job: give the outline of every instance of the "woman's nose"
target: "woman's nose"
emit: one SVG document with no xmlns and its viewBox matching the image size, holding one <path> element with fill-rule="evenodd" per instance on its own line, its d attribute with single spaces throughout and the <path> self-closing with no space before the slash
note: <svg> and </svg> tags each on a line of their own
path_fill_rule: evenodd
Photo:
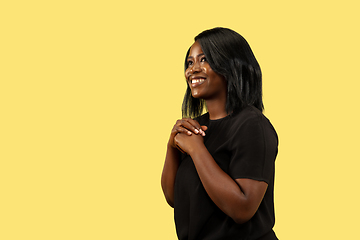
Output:
<svg viewBox="0 0 360 240">
<path fill-rule="evenodd" d="M 194 64 L 192 65 L 190 69 L 190 73 L 196 73 L 201 71 L 200 63 L 198 62 L 194 62 Z"/>
</svg>

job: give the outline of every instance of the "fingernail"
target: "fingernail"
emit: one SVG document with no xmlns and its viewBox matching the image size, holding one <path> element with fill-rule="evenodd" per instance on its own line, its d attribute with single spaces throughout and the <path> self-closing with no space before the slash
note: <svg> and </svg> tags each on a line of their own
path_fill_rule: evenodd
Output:
<svg viewBox="0 0 360 240">
<path fill-rule="evenodd" d="M 197 135 L 199 132 L 199 130 L 195 129 L 194 131 Z"/>
</svg>

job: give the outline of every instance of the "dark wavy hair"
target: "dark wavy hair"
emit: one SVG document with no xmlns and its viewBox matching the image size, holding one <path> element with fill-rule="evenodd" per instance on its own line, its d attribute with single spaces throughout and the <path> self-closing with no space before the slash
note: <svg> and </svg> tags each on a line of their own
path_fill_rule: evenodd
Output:
<svg viewBox="0 0 360 240">
<path fill-rule="evenodd" d="M 247 106 L 254 106 L 262 112 L 264 108 L 262 100 L 262 75 L 260 67 L 247 41 L 238 33 L 230 29 L 217 27 L 212 29 L 206 30 L 197 35 L 194 40 L 198 41 L 212 70 L 221 75 L 227 80 L 227 91 L 226 110 L 228 114 L 240 111 Z M 201 115 L 206 105 L 204 100 L 192 97 L 191 90 L 188 84 L 182 106 L 182 113 L 183 117 L 197 117 Z M 187 68 L 187 59 L 190 51 L 190 47 L 186 54 L 185 63 L 185 71 Z"/>
</svg>

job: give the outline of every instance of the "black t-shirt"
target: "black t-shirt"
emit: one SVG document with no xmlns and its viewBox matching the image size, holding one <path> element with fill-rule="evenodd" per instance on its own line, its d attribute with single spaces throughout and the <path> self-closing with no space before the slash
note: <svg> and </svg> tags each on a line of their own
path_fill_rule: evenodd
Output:
<svg viewBox="0 0 360 240">
<path fill-rule="evenodd" d="M 177 172 L 175 183 L 174 213 L 177 233 L 180 240 L 222 240 L 226 239 L 253 240 L 273 240 L 277 239 L 272 229 L 275 221 L 273 197 L 274 179 L 274 163 L 277 153 L 278 140 L 276 132 L 267 118 L 255 107 L 248 107 L 239 112 L 217 120 L 209 120 L 208 112 L 197 119 L 200 124 L 208 126 L 204 139 L 204 143 L 211 155 L 224 172 L 234 179 L 243 178 L 265 181 L 268 185 L 265 195 L 256 213 L 250 220 L 243 224 L 237 224 L 217 207 L 207 194 L 200 180 L 190 155 L 182 154 L 180 165 Z"/>
</svg>

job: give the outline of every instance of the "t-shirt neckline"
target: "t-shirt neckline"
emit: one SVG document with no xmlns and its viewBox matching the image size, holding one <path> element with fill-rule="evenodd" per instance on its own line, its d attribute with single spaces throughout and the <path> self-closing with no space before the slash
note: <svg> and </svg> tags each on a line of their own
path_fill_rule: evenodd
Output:
<svg viewBox="0 0 360 240">
<path fill-rule="evenodd" d="M 217 119 L 210 119 L 209 113 L 207 113 L 209 122 L 218 122 L 226 119 L 230 117 L 230 114 L 224 117 Z"/>
</svg>

